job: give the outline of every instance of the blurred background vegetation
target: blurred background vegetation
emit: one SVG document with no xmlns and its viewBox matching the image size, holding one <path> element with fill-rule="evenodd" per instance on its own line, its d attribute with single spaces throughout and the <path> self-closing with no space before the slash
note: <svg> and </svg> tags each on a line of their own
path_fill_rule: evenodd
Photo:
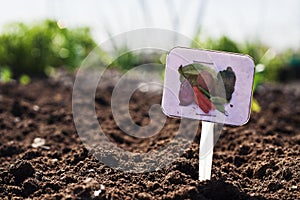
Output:
<svg viewBox="0 0 300 200">
<path fill-rule="evenodd" d="M 11 78 L 23 80 L 23 81 L 31 77 L 45 77 L 51 73 L 56 68 L 63 67 L 69 70 L 73 70 L 79 66 L 82 61 L 96 45 L 96 44 L 91 36 L 89 28 L 86 27 L 73 29 L 66 29 L 63 24 L 52 20 L 47 20 L 42 22 L 30 25 L 22 23 L 14 23 L 6 26 L 0 36 L 0 66 L 1 80 L 5 81 L 9 81 Z"/>
<path fill-rule="evenodd" d="M 96 0 L 77 1 L 65 0 L 30 0 L 24 1 L 13 0 L 3 3 L 0 9 L 0 81 L 6 81 L 15 80 L 25 84 L 35 77 L 48 77 L 58 69 L 62 68 L 72 72 L 78 68 L 83 60 L 95 46 L 99 42 L 105 41 L 114 35 L 139 28 L 152 27 L 173 30 L 196 40 L 190 47 L 227 51 L 245 54 L 249 54 L 254 59 L 256 66 L 256 72 L 254 90 L 262 82 L 270 82 L 300 80 L 299 62 L 300 58 L 300 41 L 299 32 L 300 12 L 298 0 L 288 0 L 284 1 L 276 0 L 271 1 L 267 0 L 242 1 L 238 0 L 225 1 L 209 0 L 190 0 L 187 4 L 185 0 L 161 1 L 141 0 L 126 1 L 118 0 L 104 0 L 100 3 Z M 134 52 L 128 52 L 128 47 L 117 45 L 114 49 L 116 55 L 121 55 L 109 64 L 110 67 L 125 71 L 137 65 L 149 62 L 160 62 L 164 64 L 166 55 L 157 53 L 147 55 Z M 54 20 L 34 21 L 35 20 L 42 20 L 48 18 Z M 104 51 L 102 56 L 108 58 Z M 18 22 L 6 24 L 14 21 Z"/>
<path fill-rule="evenodd" d="M 62 68 L 72 71 L 79 67 L 83 60 L 96 45 L 88 27 L 81 27 L 73 29 L 67 28 L 61 22 L 54 20 L 47 20 L 33 24 L 15 23 L 6 25 L 0 36 L 0 80 L 3 81 L 17 80 L 25 84 L 29 82 L 31 77 L 47 77 L 58 68 Z M 223 36 L 219 38 L 204 38 L 200 31 L 194 38 L 195 43 L 190 46 L 194 48 L 201 48 L 233 52 L 247 54 L 253 57 L 256 67 L 256 74 L 255 78 L 254 89 L 261 83 L 267 81 L 275 81 L 285 80 L 279 75 L 288 73 L 289 69 L 299 69 L 299 52 L 289 49 L 284 50 L 279 53 L 259 41 L 246 41 L 243 43 L 236 42 L 227 36 Z M 110 67 L 115 67 L 122 71 L 126 71 L 133 67 L 146 62 L 150 60 L 163 63 L 165 55 L 154 54 L 150 55 L 139 55 L 136 53 L 126 51 L 126 46 L 116 50 L 121 56 L 110 64 Z M 291 73 L 295 75 L 295 71 Z"/>
<path fill-rule="evenodd" d="M 246 41 L 243 43 L 238 43 L 226 36 L 221 36 L 223 37 L 216 39 L 210 38 L 202 39 L 201 41 L 199 35 L 195 39 L 199 45 L 193 47 L 197 48 L 201 47 L 206 49 L 210 49 L 224 51 L 246 54 L 250 55 L 253 59 L 255 63 L 256 67 L 256 72 L 255 76 L 254 89 L 261 83 L 266 81 L 271 82 L 277 82 L 282 80 L 281 73 L 285 68 L 295 67 L 300 65 L 299 59 L 300 57 L 300 53 L 291 49 L 285 49 L 278 53 L 275 50 L 259 41 Z M 294 63 L 292 64 L 292 60 Z"/>
</svg>

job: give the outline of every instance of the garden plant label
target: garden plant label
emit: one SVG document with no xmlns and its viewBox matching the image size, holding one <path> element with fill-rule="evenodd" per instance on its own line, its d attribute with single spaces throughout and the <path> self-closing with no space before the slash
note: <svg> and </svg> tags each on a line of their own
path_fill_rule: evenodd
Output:
<svg viewBox="0 0 300 200">
<path fill-rule="evenodd" d="M 237 125 L 243 125 L 249 120 L 251 103 L 253 80 L 255 66 L 253 61 L 249 56 L 245 55 L 214 51 L 176 47 L 171 50 L 167 57 L 165 75 L 164 89 L 162 101 L 162 109 L 165 114 L 172 117 L 189 118 L 203 121 L 202 122 L 201 139 L 199 149 L 199 181 L 210 180 L 211 174 L 214 140 L 214 123 Z"/>
<path fill-rule="evenodd" d="M 251 103 L 253 81 L 255 66 L 253 61 L 249 56 L 245 55 L 224 52 L 176 47 L 171 50 L 167 56 L 164 87 L 162 106 L 164 112 L 167 116 L 188 118 L 205 121 L 239 126 L 245 124 L 249 120 Z"/>
</svg>

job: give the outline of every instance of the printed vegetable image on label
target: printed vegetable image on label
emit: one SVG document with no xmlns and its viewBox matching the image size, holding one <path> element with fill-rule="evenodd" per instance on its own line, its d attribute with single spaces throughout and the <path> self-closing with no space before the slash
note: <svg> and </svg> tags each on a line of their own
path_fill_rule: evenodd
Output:
<svg viewBox="0 0 300 200">
<path fill-rule="evenodd" d="M 163 111 L 167 115 L 175 117 L 181 117 L 226 124 L 235 125 L 243 125 L 249 120 L 254 70 L 254 62 L 249 56 L 224 52 L 211 51 L 198 49 L 191 49 L 178 47 L 171 50 L 167 57 L 165 76 L 164 90 L 162 104 Z"/>
</svg>

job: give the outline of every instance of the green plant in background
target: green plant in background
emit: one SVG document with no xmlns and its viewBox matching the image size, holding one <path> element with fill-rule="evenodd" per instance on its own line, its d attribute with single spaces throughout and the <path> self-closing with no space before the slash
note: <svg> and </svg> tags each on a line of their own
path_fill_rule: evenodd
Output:
<svg viewBox="0 0 300 200">
<path fill-rule="evenodd" d="M 241 43 L 238 43 L 226 36 L 223 36 L 218 39 L 207 38 L 202 41 L 199 35 L 194 38 L 196 42 L 192 44 L 192 47 L 199 48 L 203 48 L 224 51 L 246 54 L 250 55 L 253 59 L 256 65 L 254 82 L 253 89 L 255 91 L 258 85 L 266 81 L 278 81 L 279 76 L 279 72 L 288 62 L 292 55 L 292 50 L 287 50 L 278 54 L 271 48 L 270 48 L 258 41 Z M 252 106 L 252 110 L 258 113 L 261 109 L 257 101 L 253 98 Z"/>
<path fill-rule="evenodd" d="M 22 76 L 45 76 L 49 68 L 55 68 L 63 66 L 69 69 L 74 69 L 79 66 L 81 62 L 96 45 L 91 36 L 89 28 L 84 28 L 68 29 L 61 26 L 57 21 L 47 20 L 46 21 L 30 26 L 23 23 L 14 23 L 5 27 L 3 32 L 0 36 L 0 67 L 9 70 L 12 78 L 19 78 Z"/>
<path fill-rule="evenodd" d="M 141 64 L 142 60 L 141 56 L 138 53 L 129 51 L 128 48 L 124 47 L 123 48 L 117 49 L 115 50 L 117 54 L 118 57 L 109 64 L 109 68 L 116 68 L 122 71 L 127 71 L 131 69 L 140 64 Z M 118 56 L 119 55 L 121 56 Z"/>
<path fill-rule="evenodd" d="M 8 82 L 10 81 L 12 76 L 11 72 L 8 67 L 3 67 L 1 68 L 0 69 L 0 81 L 3 82 Z"/>
<path fill-rule="evenodd" d="M 206 38 L 203 40 L 199 40 L 200 36 L 196 36 L 195 39 L 196 43 L 194 43 L 193 47 L 198 48 L 203 48 L 224 51 L 246 54 L 250 55 L 254 60 L 256 67 L 256 74 L 257 82 L 264 81 L 278 81 L 278 73 L 281 68 L 287 63 L 289 59 L 292 55 L 291 50 L 287 50 L 283 52 L 279 53 L 276 52 L 271 48 L 258 41 L 246 42 L 242 43 L 238 43 L 226 36 L 223 36 L 218 39 Z"/>
<path fill-rule="evenodd" d="M 196 43 L 195 41 L 192 45 L 192 47 L 197 48 L 203 48 L 217 50 L 221 51 L 236 52 L 241 52 L 240 48 L 239 50 L 239 45 L 228 37 L 227 36 L 223 36 L 220 38 L 219 39 L 207 38 L 205 40 L 201 41 L 199 38 L 199 36 L 196 36 L 195 39 Z"/>
<path fill-rule="evenodd" d="M 21 75 L 19 79 L 19 82 L 23 85 L 25 85 L 29 84 L 31 79 L 30 78 L 28 75 Z"/>
<path fill-rule="evenodd" d="M 117 58 L 114 61 L 113 59 L 109 65 L 109 68 L 114 68 L 118 69 L 123 72 L 125 72 L 137 66 L 144 64 L 152 64 L 150 63 L 164 64 L 165 60 L 162 61 L 162 57 L 162 56 L 166 56 L 164 52 L 150 52 L 131 51 L 126 47 L 121 47 L 123 48 L 115 49 Z M 162 74 L 164 70 L 164 69 L 162 64 L 161 71 Z M 164 60 L 166 58 L 164 57 L 163 57 Z"/>
</svg>

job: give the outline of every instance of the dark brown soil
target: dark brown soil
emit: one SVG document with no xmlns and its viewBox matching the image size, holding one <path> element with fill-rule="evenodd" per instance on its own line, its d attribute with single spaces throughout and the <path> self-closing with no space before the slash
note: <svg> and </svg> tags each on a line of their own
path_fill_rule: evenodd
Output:
<svg viewBox="0 0 300 200">
<path fill-rule="evenodd" d="M 108 167 L 101 163 L 87 151 L 77 134 L 73 123 L 71 98 L 72 88 L 52 80 L 35 80 L 26 86 L 15 83 L 0 84 L 0 199 L 22 198 L 51 199 L 222 199 L 298 199 L 300 195 L 300 101 L 299 84 L 290 85 L 265 85 L 260 87 L 255 95 L 262 108 L 261 113 L 252 113 L 251 119 L 247 125 L 240 127 L 224 127 L 223 132 L 215 147 L 212 174 L 212 181 L 198 182 L 198 150 L 199 132 L 192 146 L 171 165 L 157 171 L 138 174 L 127 173 Z M 149 139 L 136 139 L 121 132 L 113 121 L 109 108 L 111 87 L 107 87 L 105 92 L 97 93 L 96 98 L 96 108 L 99 121 L 103 122 L 105 133 L 121 147 L 127 150 L 138 152 L 147 152 L 171 141 L 180 120 L 174 119 L 168 119 L 165 127 L 161 133 Z M 132 98 L 130 106 L 131 115 L 136 123 L 143 125 L 149 123 L 148 109 L 151 103 L 160 103 L 161 99 L 160 95 L 148 97 L 137 91 Z M 45 139 L 45 144 L 37 148 L 32 147 L 33 140 L 38 137 Z"/>
</svg>

